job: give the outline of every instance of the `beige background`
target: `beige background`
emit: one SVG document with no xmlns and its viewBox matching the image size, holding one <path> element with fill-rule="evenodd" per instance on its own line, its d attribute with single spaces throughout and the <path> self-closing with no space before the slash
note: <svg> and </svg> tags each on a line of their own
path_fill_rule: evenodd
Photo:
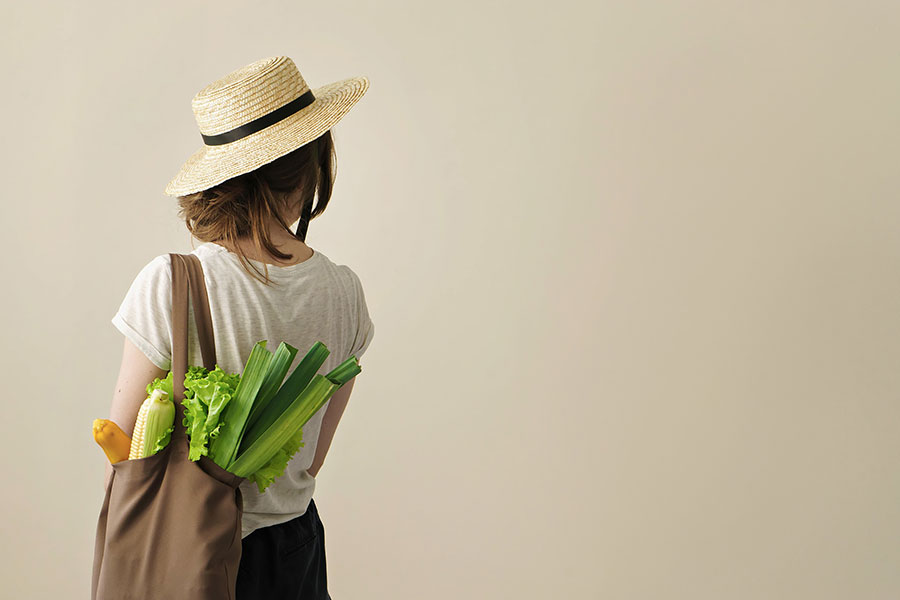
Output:
<svg viewBox="0 0 900 600">
<path fill-rule="evenodd" d="M 105 458 L 88 433 L 93 418 L 107 415 L 124 341 L 109 321 L 137 271 L 158 253 L 190 251 L 190 238 L 162 187 L 201 142 L 190 108 L 191 96 L 210 80 L 267 55 L 288 54 L 312 86 L 363 73 L 371 90 L 337 127 L 338 179 L 330 208 L 310 226 L 309 244 L 359 272 L 378 331 L 317 485 L 316 497 L 327 533 L 329 587 L 333 598 L 887 599 L 900 597 L 900 407 L 900 252 L 898 199 L 900 7 L 896 2 L 395 2 L 247 3 L 24 3 L 6 8 L 3 29 L 3 315 L 2 545 L 0 558 L 3 598 L 87 598 Z"/>
</svg>

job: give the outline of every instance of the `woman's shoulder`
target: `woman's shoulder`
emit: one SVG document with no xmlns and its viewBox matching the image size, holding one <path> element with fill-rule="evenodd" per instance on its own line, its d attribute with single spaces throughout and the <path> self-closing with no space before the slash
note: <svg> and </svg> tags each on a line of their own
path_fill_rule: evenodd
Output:
<svg viewBox="0 0 900 600">
<path fill-rule="evenodd" d="M 134 279 L 147 284 L 163 284 L 171 281 L 171 265 L 169 253 L 158 255 L 154 257 L 142 267 Z"/>
<path fill-rule="evenodd" d="M 161 283 L 171 281 L 172 273 L 172 267 L 171 258 L 172 254 L 192 254 L 197 256 L 202 260 L 206 260 L 207 252 L 197 252 L 196 250 L 189 253 L 177 253 L 175 252 L 158 254 L 145 264 L 138 275 L 139 278 L 151 279 Z"/>
<path fill-rule="evenodd" d="M 331 275 L 323 274 L 324 280 L 337 281 L 345 293 L 361 293 L 363 284 L 356 270 L 348 264 L 331 259 L 328 255 L 316 248 L 315 253 L 307 266 L 302 263 L 285 269 L 285 275 L 300 273 L 313 273 L 317 271 L 323 271 Z M 209 271 L 211 276 L 219 277 L 244 276 L 238 264 L 229 254 L 228 250 L 217 244 L 207 242 L 201 244 L 189 253 L 195 255 L 200 259 L 205 271 Z M 136 278 L 149 285 L 169 287 L 171 283 L 171 253 L 166 252 L 156 256 L 146 263 Z"/>
<path fill-rule="evenodd" d="M 330 262 L 335 271 L 339 273 L 342 279 L 342 282 L 348 289 L 359 290 L 362 286 L 360 278 L 356 271 L 352 267 L 347 264 Z"/>
<path fill-rule="evenodd" d="M 135 278 L 135 281 L 146 286 L 171 286 L 172 272 L 171 254 L 193 254 L 205 261 L 209 251 L 199 251 L 196 250 L 189 253 L 182 253 L 168 252 L 159 254 L 153 257 L 140 269 Z"/>
</svg>

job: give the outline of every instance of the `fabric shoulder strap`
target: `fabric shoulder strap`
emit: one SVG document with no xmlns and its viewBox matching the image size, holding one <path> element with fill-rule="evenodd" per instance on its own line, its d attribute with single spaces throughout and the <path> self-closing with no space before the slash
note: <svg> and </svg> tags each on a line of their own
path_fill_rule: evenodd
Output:
<svg viewBox="0 0 900 600">
<path fill-rule="evenodd" d="M 203 364 L 206 369 L 213 370 L 216 365 L 216 354 L 211 315 L 202 267 L 197 255 L 170 253 L 172 274 L 172 363 L 174 400 L 178 411 L 178 423 L 183 417 L 183 407 L 180 402 L 184 397 L 184 380 L 188 367 L 188 306 L 190 301 L 193 309 Z M 184 433 L 183 427 L 176 427 L 174 431 Z"/>
</svg>

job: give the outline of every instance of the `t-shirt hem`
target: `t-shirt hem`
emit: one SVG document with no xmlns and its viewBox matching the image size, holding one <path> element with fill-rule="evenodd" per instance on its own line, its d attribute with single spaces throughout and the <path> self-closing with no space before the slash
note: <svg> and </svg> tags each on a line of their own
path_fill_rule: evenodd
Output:
<svg viewBox="0 0 900 600">
<path fill-rule="evenodd" d="M 242 530 L 241 535 L 242 539 L 259 529 L 270 527 L 282 524 L 302 516 L 309 510 L 310 503 L 307 503 L 306 511 L 302 512 L 286 513 L 277 514 L 269 513 L 243 513 L 242 518 Z M 246 522 L 252 518 L 256 522 L 249 526 Z"/>
</svg>

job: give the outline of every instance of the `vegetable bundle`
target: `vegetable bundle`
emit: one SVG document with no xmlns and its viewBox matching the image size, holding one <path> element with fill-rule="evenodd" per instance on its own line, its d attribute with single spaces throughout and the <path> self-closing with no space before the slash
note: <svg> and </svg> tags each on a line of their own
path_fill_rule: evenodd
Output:
<svg viewBox="0 0 900 600">
<path fill-rule="evenodd" d="M 184 383 L 184 425 L 190 441 L 189 458 L 195 461 L 205 455 L 228 471 L 256 482 L 259 491 L 263 492 L 275 479 L 283 474 L 289 460 L 304 445 L 302 428 L 341 386 L 361 372 L 357 357 L 351 356 L 326 375 L 317 374 L 330 352 L 324 344 L 316 341 L 289 376 L 285 378 L 298 350 L 283 341 L 273 353 L 266 348 L 267 340 L 261 340 L 253 348 L 241 374 L 226 373 L 218 365 L 212 370 L 197 366 L 189 366 Z M 149 413 L 146 422 L 155 424 L 150 439 L 143 438 L 140 445 L 148 450 L 143 456 L 153 454 L 166 445 L 173 430 L 174 410 L 166 423 L 164 402 L 173 396 L 172 371 L 164 379 L 157 378 L 147 385 L 148 404 L 152 399 L 161 406 L 156 407 L 159 417 Z M 114 423 L 99 419 L 94 422 L 94 436 L 110 457 L 121 456 L 124 443 Z M 132 452 L 130 458 L 141 458 Z M 132 440 L 132 448 L 139 445 Z"/>
</svg>

